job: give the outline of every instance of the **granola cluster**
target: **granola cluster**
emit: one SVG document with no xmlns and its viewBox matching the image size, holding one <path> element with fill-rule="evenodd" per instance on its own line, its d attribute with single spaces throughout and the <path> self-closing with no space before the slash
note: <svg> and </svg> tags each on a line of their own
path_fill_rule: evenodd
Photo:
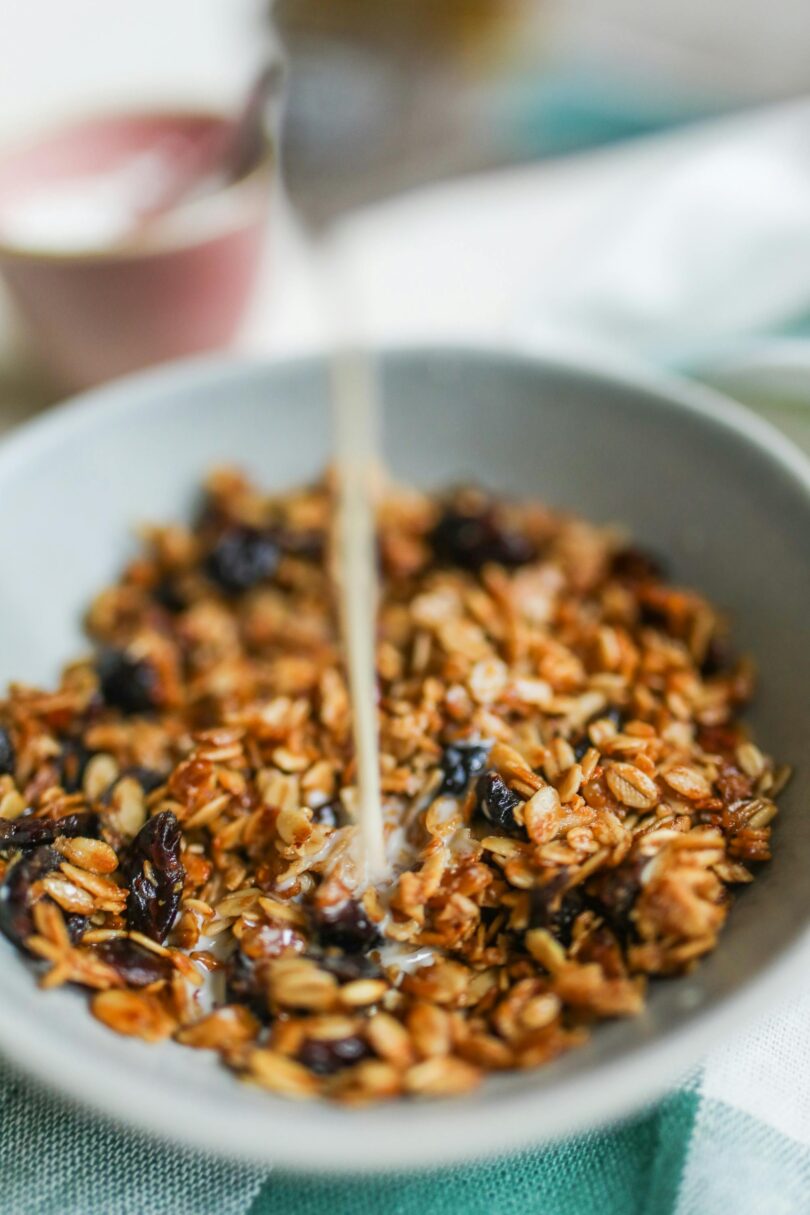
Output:
<svg viewBox="0 0 810 1215">
<path fill-rule="evenodd" d="M 535 1067 L 584 1040 L 597 1020 L 640 1012 L 649 976 L 681 974 L 715 946 L 736 884 L 751 882 L 756 864 L 768 860 L 775 796 L 788 777 L 748 739 L 738 717 L 753 688 L 750 666 L 730 652 L 723 622 L 700 594 L 669 584 L 656 562 L 612 532 L 532 503 L 506 503 L 469 489 L 438 498 L 393 490 L 379 507 L 381 586 L 377 651 L 381 774 L 391 878 L 377 888 L 365 888 L 358 873 L 350 705 L 341 657 L 329 552 L 334 500 L 329 483 L 269 498 L 232 470 L 212 475 L 195 525 L 145 528 L 142 552 L 92 604 L 86 622 L 95 653 L 67 667 L 54 693 L 14 684 L 0 710 L 0 929 L 40 967 L 43 988 L 71 982 L 89 989 L 92 1013 L 116 1032 L 214 1050 L 240 1075 L 279 1093 L 354 1103 L 403 1095 L 432 1096 L 465 1092 L 488 1070 Z"/>
</svg>

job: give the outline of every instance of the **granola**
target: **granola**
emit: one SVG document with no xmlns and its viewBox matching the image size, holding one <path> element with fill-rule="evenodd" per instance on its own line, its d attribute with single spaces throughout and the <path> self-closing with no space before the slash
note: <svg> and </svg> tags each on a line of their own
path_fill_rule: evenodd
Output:
<svg viewBox="0 0 810 1215">
<path fill-rule="evenodd" d="M 439 497 L 392 489 L 379 508 L 381 583 L 377 649 L 381 779 L 392 877 L 377 888 L 364 887 L 358 872 L 350 715 L 329 565 L 330 483 L 269 497 L 232 470 L 211 476 L 195 526 L 146 527 L 141 552 L 91 605 L 86 622 L 95 652 L 68 665 L 55 692 L 14 684 L 0 707 L 0 929 L 38 966 L 44 988 L 71 982 L 89 989 L 92 1014 L 117 1033 L 215 1051 L 243 1078 L 286 1096 L 350 1102 L 463 1094 L 491 1070 L 537 1067 L 585 1040 L 598 1020 L 640 1012 L 649 978 L 681 974 L 716 946 L 735 885 L 748 883 L 769 855 L 775 799 L 788 776 L 749 739 L 738 718 L 753 689 L 751 664 L 731 655 L 724 621 L 699 593 L 670 584 L 655 561 L 615 532 L 528 502 L 503 502 L 470 488 Z"/>
</svg>

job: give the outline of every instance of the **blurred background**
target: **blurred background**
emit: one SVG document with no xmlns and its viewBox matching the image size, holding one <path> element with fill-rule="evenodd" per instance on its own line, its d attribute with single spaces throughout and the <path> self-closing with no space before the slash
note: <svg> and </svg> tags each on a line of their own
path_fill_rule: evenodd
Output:
<svg viewBox="0 0 810 1215">
<path fill-rule="evenodd" d="M 683 0 L 678 5 L 625 0 L 208 0 L 0 0 L 5 59 L 0 88 L 0 416 L 6 425 L 67 391 L 153 361 L 215 347 L 274 354 L 317 346 L 323 338 L 307 234 L 328 224 L 351 287 L 358 325 L 367 341 L 425 339 L 589 346 L 620 359 L 655 361 L 772 399 L 776 392 L 795 404 L 805 393 L 803 336 L 810 300 L 810 14 L 806 0 Z M 210 115 L 249 127 L 250 89 L 281 46 L 287 51 L 287 70 L 280 110 L 277 83 L 253 102 L 268 115 L 273 147 L 228 142 Z M 144 126 L 143 115 L 175 114 L 170 125 Z M 289 197 L 277 184 L 279 135 Z M 197 115 L 198 127 L 178 128 L 180 110 Z"/>
</svg>

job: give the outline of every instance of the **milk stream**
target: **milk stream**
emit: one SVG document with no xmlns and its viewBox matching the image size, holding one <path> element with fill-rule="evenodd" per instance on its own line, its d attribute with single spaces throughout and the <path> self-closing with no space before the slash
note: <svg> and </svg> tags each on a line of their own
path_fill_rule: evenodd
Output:
<svg viewBox="0 0 810 1215">
<path fill-rule="evenodd" d="M 361 877 L 368 883 L 380 882 L 388 872 L 380 785 L 375 656 L 376 616 L 378 601 L 374 484 L 378 463 L 378 436 L 379 432 L 375 375 L 369 359 L 360 349 L 337 345 L 331 356 L 331 382 L 337 483 L 336 570 L 344 648 L 352 708 L 353 736 L 357 773 L 360 856 L 358 860 Z"/>
</svg>

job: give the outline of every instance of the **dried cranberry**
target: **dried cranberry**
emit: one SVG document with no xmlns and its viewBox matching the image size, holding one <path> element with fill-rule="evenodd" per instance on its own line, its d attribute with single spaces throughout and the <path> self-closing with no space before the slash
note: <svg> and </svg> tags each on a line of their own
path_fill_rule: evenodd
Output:
<svg viewBox="0 0 810 1215">
<path fill-rule="evenodd" d="M 4 727 L 0 727 L 0 774 L 12 774 L 13 776 L 16 760 L 16 754 L 14 745 L 9 731 Z"/>
<path fill-rule="evenodd" d="M 476 786 L 476 808 L 493 825 L 510 834 L 520 834 L 522 830 L 515 817 L 514 812 L 521 800 L 505 783 L 497 772 L 488 772 L 478 778 Z"/>
<path fill-rule="evenodd" d="M 98 821 L 95 815 L 90 813 L 81 813 L 64 816 L 59 819 L 46 819 L 27 816 L 12 820 L 0 819 L 0 851 L 32 848 L 52 844 L 57 837 L 96 836 L 98 831 Z"/>
<path fill-rule="evenodd" d="M 367 1044 L 355 1034 L 342 1039 L 321 1040 L 309 1038 L 304 1041 L 298 1053 L 298 1060 L 316 1075 L 330 1075 L 367 1057 L 370 1053 Z"/>
<path fill-rule="evenodd" d="M 631 913 L 641 890 L 641 875 L 646 863 L 646 858 L 635 858 L 623 862 L 618 866 L 599 875 L 588 884 L 588 892 L 596 909 L 615 932 L 621 936 L 625 936 L 632 931 Z"/>
<path fill-rule="evenodd" d="M 130 890 L 127 906 L 127 922 L 129 927 L 143 933 L 159 943 L 165 941 L 177 915 L 186 873 L 181 858 L 181 833 L 178 821 L 172 811 L 163 811 L 147 821 L 133 841 L 121 865 L 121 870 Z"/>
<path fill-rule="evenodd" d="M 628 546 L 615 553 L 611 563 L 611 573 L 615 578 L 625 581 L 635 582 L 648 581 L 659 581 L 665 578 L 665 569 L 661 560 L 655 555 L 644 549 L 633 546 Z"/>
<path fill-rule="evenodd" d="M 10 866 L 0 884 L 0 931 L 18 947 L 24 948 L 25 940 L 35 933 L 32 908 L 37 899 L 34 889 L 35 885 L 51 872 L 58 869 L 62 861 L 62 856 L 51 847 L 43 846 L 36 849 Z M 72 914 L 64 917 L 71 940 L 75 943 L 80 939 L 88 923 L 84 916 Z"/>
<path fill-rule="evenodd" d="M 158 701 L 159 685 L 156 671 L 147 660 L 134 657 L 125 651 L 107 649 L 100 654 L 97 661 L 97 668 L 102 696 L 107 705 L 119 709 L 126 714 L 144 713 L 154 709 Z"/>
<path fill-rule="evenodd" d="M 489 506 L 474 512 L 465 512 L 454 507 L 447 508 L 432 531 L 430 539 L 437 560 L 475 572 L 489 562 L 512 567 L 528 563 L 536 557 L 535 547 L 526 536 L 507 527 L 500 522 L 493 508 Z"/>
<path fill-rule="evenodd" d="M 229 594 L 236 594 L 252 589 L 264 580 L 271 578 L 277 569 L 280 557 L 280 549 L 275 536 L 268 532 L 245 526 L 234 525 L 223 531 L 215 543 L 205 562 L 205 572 L 218 587 Z"/>
<path fill-rule="evenodd" d="M 381 938 L 376 926 L 368 917 L 362 905 L 354 900 L 347 900 L 337 906 L 320 909 L 316 917 L 318 937 L 322 946 L 333 946 L 350 954 L 363 953 L 378 944 Z"/>
<path fill-rule="evenodd" d="M 458 796 L 463 796 L 472 778 L 482 772 L 486 765 L 489 748 L 479 743 L 458 742 L 449 744 L 445 747 L 440 763 L 443 779 L 438 793 Z"/>
<path fill-rule="evenodd" d="M 95 950 L 100 960 L 112 968 L 125 984 L 131 987 L 144 987 L 160 980 L 169 978 L 173 968 L 169 958 L 154 954 L 135 942 L 126 938 L 115 938 L 98 945 Z"/>
</svg>

